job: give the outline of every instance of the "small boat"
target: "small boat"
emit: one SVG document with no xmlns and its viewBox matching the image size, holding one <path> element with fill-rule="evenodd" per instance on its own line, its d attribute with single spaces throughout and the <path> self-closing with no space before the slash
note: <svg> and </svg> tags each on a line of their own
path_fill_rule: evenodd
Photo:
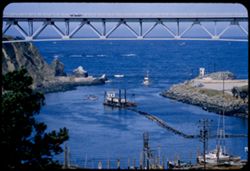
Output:
<svg viewBox="0 0 250 171">
<path fill-rule="evenodd" d="M 149 77 L 148 72 L 147 70 L 147 74 L 144 78 L 143 83 L 145 85 L 149 85 Z"/>
<path fill-rule="evenodd" d="M 123 78 L 125 76 L 121 74 L 117 74 L 115 75 L 114 76 L 114 77 L 119 78 Z"/>
<path fill-rule="evenodd" d="M 98 100 L 98 97 L 94 95 L 88 95 L 86 96 L 85 96 L 84 100 L 94 101 Z"/>
</svg>

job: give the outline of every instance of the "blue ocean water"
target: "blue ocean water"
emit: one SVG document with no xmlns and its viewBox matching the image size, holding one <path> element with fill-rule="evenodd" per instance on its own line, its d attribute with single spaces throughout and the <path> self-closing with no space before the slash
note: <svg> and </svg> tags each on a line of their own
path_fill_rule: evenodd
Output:
<svg viewBox="0 0 250 171">
<path fill-rule="evenodd" d="M 143 144 L 142 132 L 148 131 L 150 138 L 150 147 L 158 154 L 160 146 L 160 157 L 164 156 L 166 160 L 174 160 L 178 158 L 185 161 L 195 162 L 197 151 L 202 151 L 202 143 L 197 139 L 186 139 L 161 128 L 155 123 L 132 111 L 113 109 L 103 106 L 104 91 L 122 88 L 126 88 L 130 99 L 137 102 L 139 109 L 153 114 L 164 120 L 170 125 L 189 134 L 199 134 L 198 121 L 207 118 L 213 120 L 210 129 L 210 134 L 216 134 L 217 122 L 220 116 L 214 113 L 203 111 L 201 108 L 161 97 L 159 93 L 167 89 L 174 84 L 179 83 L 197 76 L 199 67 L 205 67 L 207 72 L 227 70 L 232 72 L 240 79 L 248 79 L 248 42 L 201 41 L 60 41 L 56 42 L 38 42 L 34 43 L 49 64 L 56 57 L 65 64 L 65 71 L 71 75 L 74 69 L 80 65 L 93 76 L 100 76 L 105 73 L 111 82 L 104 85 L 79 87 L 75 90 L 46 94 L 46 103 L 37 119 L 47 123 L 49 130 L 65 127 L 69 128 L 70 137 L 68 144 L 72 163 L 80 166 L 97 167 L 98 161 L 102 161 L 104 168 L 108 159 L 110 159 L 112 167 L 116 167 L 116 159 L 120 159 L 122 168 L 127 167 L 127 161 L 135 159 L 138 166 Z M 248 134 L 248 120 L 234 117 L 225 117 L 226 134 Z M 247 156 L 243 148 L 248 145 L 247 138 L 227 138 L 226 143 L 226 149 L 230 154 L 239 155 L 245 160 Z M 142 86 L 143 78 L 148 70 L 151 82 L 149 87 Z M 209 139 L 208 150 L 215 149 L 216 139 Z M 95 101 L 85 100 L 88 95 L 94 95 L 99 98 Z M 123 74 L 124 78 L 114 78 L 114 74 Z M 55 157 L 63 163 L 63 154 Z"/>
</svg>

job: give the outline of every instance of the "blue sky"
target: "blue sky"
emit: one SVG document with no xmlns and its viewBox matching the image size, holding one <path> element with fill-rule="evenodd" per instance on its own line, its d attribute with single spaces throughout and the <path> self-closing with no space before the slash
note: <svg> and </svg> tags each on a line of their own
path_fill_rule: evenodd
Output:
<svg viewBox="0 0 250 171">
<path fill-rule="evenodd" d="M 243 5 L 235 3 L 172 3 L 12 3 L 7 6 L 4 10 L 4 14 L 19 14 L 17 13 L 34 14 L 42 13 L 51 14 L 60 14 L 93 13 L 155 13 L 213 13 L 220 14 L 225 13 L 229 13 L 234 14 L 238 13 L 247 15 L 247 9 Z M 198 33 L 204 34 L 202 30 L 198 26 L 191 29 L 188 34 Z M 232 28 L 227 31 L 230 36 L 230 31 L 238 35 L 244 34 L 237 28 Z M 163 34 L 162 28 L 157 28 L 150 34 L 154 34 L 158 35 Z M 118 34 L 131 34 L 121 27 L 117 30 Z M 47 28 L 43 32 L 47 35 L 51 34 L 52 35 L 54 34 L 52 29 Z M 227 23 L 218 25 L 218 31 L 220 31 L 224 28 Z M 181 27 L 182 31 L 191 23 L 184 23 Z M 247 31 L 247 23 L 242 23 L 242 24 Z M 211 30 L 213 29 L 211 24 L 210 26 L 208 23 L 207 28 Z M 176 26 L 170 24 L 169 27 L 175 29 Z M 11 28 L 8 32 L 15 32 L 15 29 Z M 89 32 L 88 28 L 82 28 L 85 29 L 85 32 Z M 135 25 L 134 26 L 132 22 L 131 26 L 137 29 Z M 113 28 L 112 24 L 106 27 Z M 74 26 L 72 23 L 72 30 Z M 147 25 L 150 27 L 150 24 Z"/>
</svg>

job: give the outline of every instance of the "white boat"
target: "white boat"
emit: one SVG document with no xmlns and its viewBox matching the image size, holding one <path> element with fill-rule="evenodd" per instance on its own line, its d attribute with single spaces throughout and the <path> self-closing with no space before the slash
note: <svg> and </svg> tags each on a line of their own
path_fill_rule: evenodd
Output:
<svg viewBox="0 0 250 171">
<path fill-rule="evenodd" d="M 230 160 L 232 156 L 228 155 L 229 154 L 224 153 L 221 146 L 219 146 L 219 147 L 215 149 L 207 154 L 205 156 L 206 163 L 211 164 L 215 164 L 224 162 L 229 161 L 230 161 Z M 199 157 L 197 158 L 199 163 L 204 163 L 204 157 L 202 154 L 201 156 L 197 156 Z"/>
<path fill-rule="evenodd" d="M 114 77 L 119 78 L 123 78 L 125 76 L 121 74 L 117 74 L 115 75 L 114 76 Z"/>
<path fill-rule="evenodd" d="M 241 156 L 233 156 L 226 153 L 225 146 L 225 141 L 224 143 L 225 136 L 224 113 L 223 111 L 222 117 L 221 115 L 218 121 L 217 136 L 217 144 L 215 149 L 206 154 L 205 155 L 205 162 L 209 164 L 215 164 L 226 163 L 231 164 L 229 163 L 239 162 L 241 158 L 239 157 Z M 204 163 L 204 155 L 199 155 L 197 158 L 197 162 L 200 163 Z M 221 123 L 222 121 L 222 125 Z"/>
<path fill-rule="evenodd" d="M 144 77 L 143 84 L 145 85 L 149 85 L 150 81 L 149 83 L 149 76 L 147 71 L 147 75 Z"/>
</svg>

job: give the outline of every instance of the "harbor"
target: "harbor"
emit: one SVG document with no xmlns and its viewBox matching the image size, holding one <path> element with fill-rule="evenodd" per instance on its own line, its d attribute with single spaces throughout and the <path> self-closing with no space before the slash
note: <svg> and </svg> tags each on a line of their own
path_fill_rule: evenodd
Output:
<svg viewBox="0 0 250 171">
<path fill-rule="evenodd" d="M 200 61 L 205 61 L 206 48 L 210 43 L 198 42 L 200 43 L 191 42 L 201 50 L 205 48 L 204 57 L 197 58 L 197 53 L 192 56 L 186 56 L 188 61 L 195 61 L 194 66 L 194 73 L 190 79 L 190 70 L 181 58 L 186 55 L 181 53 L 177 56 L 173 47 L 180 46 L 170 41 L 167 47 L 164 42 L 150 42 L 155 46 L 163 48 L 165 53 L 169 55 L 168 59 L 153 49 L 145 42 L 138 43 L 134 42 L 136 46 L 123 42 L 113 42 L 107 45 L 100 42 L 100 45 L 95 45 L 104 49 L 113 46 L 120 53 L 115 56 L 110 56 L 108 51 L 98 51 L 97 53 L 109 56 L 100 58 L 88 52 L 76 61 L 88 64 L 89 67 L 83 66 L 90 74 L 97 75 L 106 74 L 108 82 L 103 85 L 97 86 L 92 86 L 78 87 L 74 90 L 70 91 L 55 93 L 50 93 L 46 95 L 46 104 L 37 118 L 41 121 L 47 121 L 49 129 L 58 129 L 61 125 L 65 125 L 70 131 L 70 139 L 67 145 L 69 149 L 69 166 L 81 168 L 88 168 L 117 169 L 118 163 L 121 169 L 127 169 L 140 168 L 140 157 L 142 163 L 143 137 L 143 133 L 148 131 L 149 137 L 150 149 L 154 151 L 155 161 L 160 157 L 160 164 L 159 168 L 169 168 L 173 167 L 176 169 L 194 168 L 203 169 L 203 163 L 197 163 L 197 156 L 203 154 L 203 144 L 200 140 L 200 130 L 198 122 L 206 118 L 212 120 L 207 147 L 207 154 L 213 151 L 216 147 L 217 122 L 220 115 L 204 110 L 200 107 L 162 97 L 160 93 L 175 84 L 181 83 L 196 77 L 199 73 Z M 219 164 L 219 166 L 211 166 L 207 164 L 206 168 L 239 168 L 243 166 L 247 160 L 247 153 L 244 148 L 248 146 L 248 119 L 231 116 L 225 116 L 225 143 L 228 154 L 241 157 L 241 162 L 232 166 L 232 163 Z M 223 66 L 227 66 L 240 79 L 247 79 L 247 72 L 244 70 L 246 62 L 242 63 L 240 67 L 234 68 L 231 63 L 225 60 L 223 65 L 215 60 L 219 72 L 223 70 Z M 104 105 L 106 97 L 105 92 L 114 91 L 116 98 L 112 98 L 114 103 L 119 105 L 119 88 L 121 91 L 121 106 L 108 105 Z M 231 43 L 236 47 L 231 50 L 229 49 L 233 47 L 224 42 L 215 45 L 222 48 L 230 46 L 227 51 L 238 58 L 240 58 L 236 51 L 243 45 L 235 43 Z M 66 55 L 60 58 L 68 62 L 69 66 L 64 69 L 71 72 L 74 67 L 74 61 Z M 187 41 L 185 45 L 181 46 L 184 50 L 196 52 L 193 46 Z M 146 47 L 150 49 L 148 53 L 152 55 L 138 55 L 138 49 Z M 124 90 L 126 88 L 126 101 L 131 102 L 136 104 L 136 106 L 130 107 L 122 105 L 125 101 Z M 210 57 L 205 67 L 208 73 L 213 70 L 209 64 L 214 63 Z M 50 51 L 48 47 L 40 51 L 48 56 L 53 56 L 54 52 Z M 81 53 L 80 50 L 76 50 L 74 46 L 81 46 L 82 42 L 74 42 L 77 44 L 67 49 L 74 49 L 74 53 Z M 64 165 L 64 154 L 55 157 Z M 148 70 L 149 85 L 143 84 Z M 94 45 L 90 43 L 83 45 L 92 51 Z M 133 59 L 129 60 L 126 54 L 137 54 Z M 52 46 L 62 46 L 64 42 L 58 42 Z M 228 89 L 229 82 L 225 80 L 225 89 Z M 113 62 L 118 57 L 122 63 L 117 63 Z M 123 47 L 131 49 L 128 53 Z M 124 75 L 124 77 L 115 76 L 113 75 Z M 155 58 L 154 63 L 151 62 L 153 57 Z M 44 47 L 42 43 L 37 45 Z M 115 54 L 117 52 L 111 50 L 111 52 Z M 206 79 L 204 85 L 208 85 Z M 215 54 L 217 52 L 213 51 L 211 53 Z M 90 59 L 88 55 L 93 55 Z M 145 60 L 145 64 L 140 62 Z M 219 55 L 223 56 L 222 51 Z M 151 63 L 149 68 L 148 63 Z M 60 52 L 63 54 L 67 52 Z"/>
<path fill-rule="evenodd" d="M 248 12 L 245 4 L 229 3 L 105 3 L 11 3 L 5 2 L 2 20 L 2 81 L 2 110 L 4 122 L 1 126 L 3 162 L 3 170 L 143 170 L 239 170 L 248 168 L 248 147 L 249 81 Z"/>
</svg>

